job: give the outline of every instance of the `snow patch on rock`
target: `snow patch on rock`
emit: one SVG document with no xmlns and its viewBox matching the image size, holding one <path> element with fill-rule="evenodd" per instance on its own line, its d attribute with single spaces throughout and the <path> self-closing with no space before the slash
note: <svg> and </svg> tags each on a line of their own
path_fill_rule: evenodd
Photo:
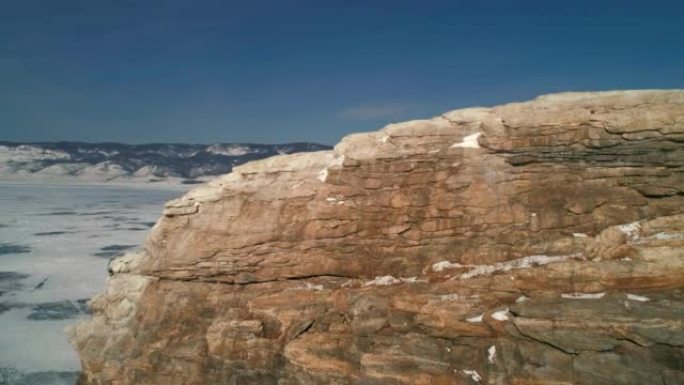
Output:
<svg viewBox="0 0 684 385">
<path fill-rule="evenodd" d="M 318 177 L 318 178 L 321 182 L 325 182 L 327 178 L 328 174 L 328 169 L 326 168 L 319 172 Z"/>
<path fill-rule="evenodd" d="M 576 254 L 555 256 L 537 255 L 530 256 L 514 260 L 496 263 L 491 265 L 466 265 L 464 266 L 470 268 L 470 270 L 458 276 L 457 279 L 465 279 L 492 274 L 496 272 L 504 272 L 516 269 L 530 268 L 531 267 L 544 265 L 557 262 L 561 262 L 581 257 L 580 253 Z"/>
<path fill-rule="evenodd" d="M 322 170 L 318 173 L 318 179 L 322 182 L 326 182 L 327 178 L 329 174 L 329 168 L 335 166 L 342 166 L 345 158 L 343 154 L 339 156 L 335 156 L 329 164 Z"/>
<path fill-rule="evenodd" d="M 522 295 L 518 297 L 515 302 L 518 303 L 522 303 L 528 300 L 530 298 L 524 295 Z"/>
<path fill-rule="evenodd" d="M 496 354 L 496 347 L 497 346 L 493 345 L 489 347 L 487 351 L 488 353 L 488 362 L 493 365 Z"/>
<path fill-rule="evenodd" d="M 460 295 L 456 293 L 450 293 L 452 294 L 448 294 L 440 295 L 439 299 L 443 301 L 449 301 L 458 300 L 460 299 Z"/>
<path fill-rule="evenodd" d="M 400 278 L 396 278 L 390 275 L 385 276 L 377 276 L 372 280 L 365 283 L 364 282 L 364 286 L 384 286 L 397 284 L 402 283 L 408 283 L 427 282 L 426 280 L 415 277 Z"/>
<path fill-rule="evenodd" d="M 654 234 L 653 237 L 658 240 L 680 240 L 684 239 L 684 234 L 682 233 L 675 233 L 661 232 Z"/>
<path fill-rule="evenodd" d="M 632 294 L 627 294 L 627 299 L 630 300 L 640 302 L 646 302 L 650 300 L 648 297 Z"/>
<path fill-rule="evenodd" d="M 454 263 L 447 261 L 439 261 L 441 262 L 434 263 L 431 267 L 431 269 L 435 272 L 439 272 L 443 271 L 447 269 L 451 269 L 464 267 L 465 266 L 458 263 Z"/>
<path fill-rule="evenodd" d="M 396 284 L 401 283 L 401 280 L 398 279 L 390 275 L 385 275 L 387 276 L 379 276 L 372 280 L 365 283 L 364 282 L 364 286 L 384 286 Z"/>
<path fill-rule="evenodd" d="M 631 223 L 618 226 L 618 230 L 626 236 L 630 241 L 638 240 L 641 232 L 641 226 L 639 222 L 633 222 Z"/>
<path fill-rule="evenodd" d="M 482 379 L 482 378 L 476 370 L 471 370 L 465 369 L 467 370 L 461 370 L 460 373 L 462 373 L 464 375 L 468 376 L 474 381 L 479 383 Z"/>
<path fill-rule="evenodd" d="M 458 143 L 452 145 L 451 148 L 480 148 L 479 144 L 478 139 L 481 135 L 481 133 L 476 133 L 467 136 L 463 138 L 462 142 Z"/>
<path fill-rule="evenodd" d="M 600 299 L 604 297 L 606 293 L 602 292 L 603 293 L 565 293 L 561 294 L 562 299 L 563 298 L 570 299 Z"/>
<path fill-rule="evenodd" d="M 402 278 L 400 276 L 399 280 L 404 283 L 412 283 L 423 282 L 427 282 L 427 280 L 416 278 L 418 277 L 414 277 Z"/>
<path fill-rule="evenodd" d="M 505 321 L 509 320 L 508 313 L 509 315 L 509 310 L 510 309 L 506 308 L 505 309 L 492 313 L 492 318 L 498 321 Z"/>
</svg>

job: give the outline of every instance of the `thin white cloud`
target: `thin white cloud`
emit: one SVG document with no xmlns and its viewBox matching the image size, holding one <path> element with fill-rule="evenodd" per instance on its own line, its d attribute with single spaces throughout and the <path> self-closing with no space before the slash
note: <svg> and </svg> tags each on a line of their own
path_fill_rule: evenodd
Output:
<svg viewBox="0 0 684 385">
<path fill-rule="evenodd" d="M 384 118 L 392 118 L 397 117 L 411 110 L 415 106 L 405 103 L 398 103 L 388 102 L 386 103 L 366 104 L 348 108 L 340 111 L 339 116 L 342 118 L 352 120 L 372 120 Z"/>
</svg>

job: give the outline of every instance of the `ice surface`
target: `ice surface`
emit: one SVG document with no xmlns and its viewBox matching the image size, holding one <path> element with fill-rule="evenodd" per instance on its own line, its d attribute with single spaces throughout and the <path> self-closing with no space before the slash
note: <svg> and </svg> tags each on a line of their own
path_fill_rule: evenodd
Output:
<svg viewBox="0 0 684 385">
<path fill-rule="evenodd" d="M 154 190 L 148 187 L 128 188 L 101 186 L 71 186 L 51 184 L 7 184 L 0 182 L 0 245 L 8 245 L 0 256 L 0 354 L 0 383 L 17 384 L 31 376 L 60 379 L 49 383 L 60 383 L 80 369 L 77 355 L 67 341 L 64 329 L 86 315 L 85 300 L 103 291 L 107 274 L 107 256 L 121 253 L 130 246 L 141 245 L 151 225 L 159 218 L 165 202 L 184 193 L 179 189 Z"/>
</svg>

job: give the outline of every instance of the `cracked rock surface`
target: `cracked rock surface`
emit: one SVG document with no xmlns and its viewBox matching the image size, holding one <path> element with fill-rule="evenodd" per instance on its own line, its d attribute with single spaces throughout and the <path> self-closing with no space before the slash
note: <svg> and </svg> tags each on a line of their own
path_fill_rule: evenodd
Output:
<svg viewBox="0 0 684 385">
<path fill-rule="evenodd" d="M 91 301 L 94 316 L 71 329 L 72 341 L 82 357 L 82 384 L 241 384 L 287 385 L 306 384 L 520 384 L 684 384 L 684 91 L 622 91 L 547 95 L 525 103 L 451 111 L 433 119 L 391 124 L 379 131 L 348 136 L 331 151 L 279 156 L 236 167 L 234 171 L 169 202 L 140 254 L 129 254 L 111 263 L 108 290 Z"/>
</svg>

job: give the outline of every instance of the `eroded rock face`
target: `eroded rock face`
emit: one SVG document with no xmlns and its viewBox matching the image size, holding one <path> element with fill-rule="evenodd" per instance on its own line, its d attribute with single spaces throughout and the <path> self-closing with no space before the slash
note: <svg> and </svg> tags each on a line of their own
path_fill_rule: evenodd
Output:
<svg viewBox="0 0 684 385">
<path fill-rule="evenodd" d="M 143 252 L 112 264 L 109 291 L 93 300 L 94 317 L 72 329 L 72 339 L 82 358 L 84 384 L 584 384 L 681 384 L 684 374 L 684 91 L 628 91 L 549 95 L 530 102 L 453 111 L 432 119 L 390 125 L 378 132 L 348 136 L 331 151 L 275 157 L 244 165 L 168 204 L 163 217 L 153 229 Z"/>
</svg>

